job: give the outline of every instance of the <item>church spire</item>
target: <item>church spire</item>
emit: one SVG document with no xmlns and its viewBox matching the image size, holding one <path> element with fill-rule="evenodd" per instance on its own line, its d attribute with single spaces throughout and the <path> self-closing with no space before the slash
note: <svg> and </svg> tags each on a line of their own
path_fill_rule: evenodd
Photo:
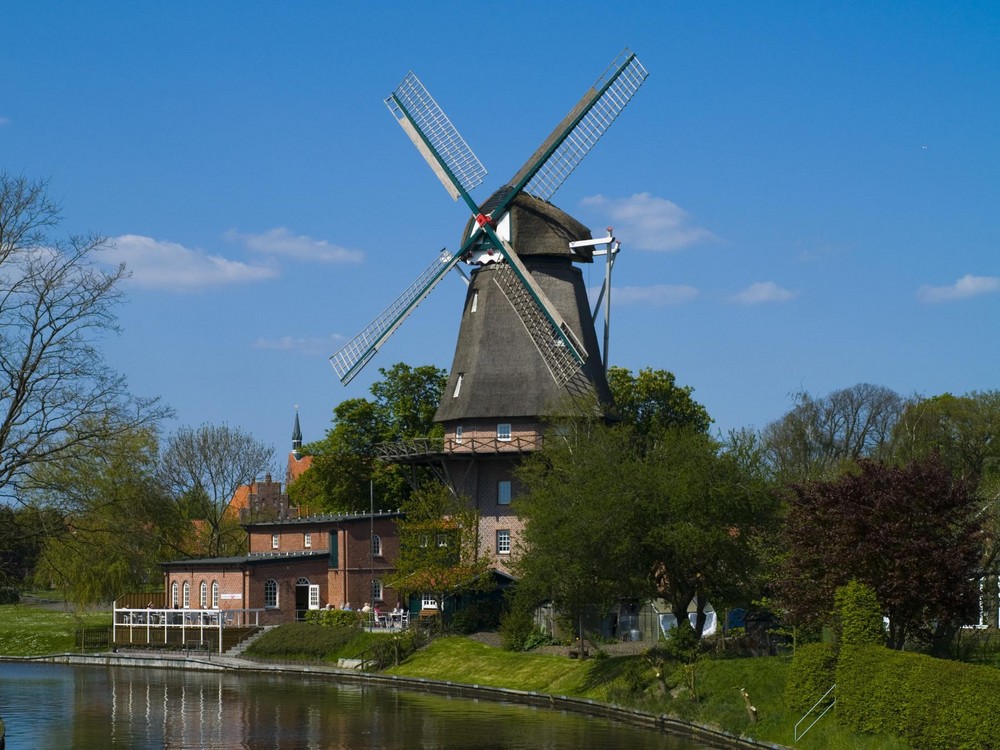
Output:
<svg viewBox="0 0 1000 750">
<path fill-rule="evenodd" d="M 302 435 L 300 427 L 298 410 L 298 406 L 296 405 L 293 431 L 292 436 L 292 452 L 297 460 L 301 455 L 302 439 Z"/>
</svg>

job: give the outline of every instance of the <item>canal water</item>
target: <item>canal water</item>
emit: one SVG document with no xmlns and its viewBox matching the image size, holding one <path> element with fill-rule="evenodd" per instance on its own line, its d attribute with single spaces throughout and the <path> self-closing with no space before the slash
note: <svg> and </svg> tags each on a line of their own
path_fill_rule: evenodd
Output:
<svg viewBox="0 0 1000 750">
<path fill-rule="evenodd" d="M 551 750 L 626 748 L 633 750 L 693 750 L 707 746 L 696 740 L 556 710 L 441 696 L 381 687 L 338 683 L 328 679 L 305 676 L 13 663 L 0 663 L 0 714 L 7 723 L 7 750 L 135 748 L 275 750 L 381 748 L 428 748 L 436 750 L 545 748 Z"/>
</svg>

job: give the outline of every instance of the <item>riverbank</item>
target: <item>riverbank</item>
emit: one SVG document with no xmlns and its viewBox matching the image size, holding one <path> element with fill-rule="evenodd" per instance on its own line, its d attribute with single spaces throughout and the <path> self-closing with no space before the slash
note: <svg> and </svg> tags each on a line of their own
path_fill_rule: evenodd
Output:
<svg viewBox="0 0 1000 750">
<path fill-rule="evenodd" d="M 247 659 L 210 654 L 166 655 L 152 651 L 130 651 L 93 654 L 78 654 L 68 653 L 29 657 L 0 657 L 0 661 L 68 664 L 110 667 L 133 667 L 214 671 L 257 672 L 275 674 L 320 676 L 349 683 L 380 685 L 394 688 L 520 704 L 571 712 L 608 719 L 661 732 L 687 735 L 696 738 L 708 747 L 725 748 L 770 748 L 774 750 L 787 750 L 786 746 L 739 737 L 715 728 L 665 715 L 619 707 L 600 701 L 570 696 L 398 674 L 370 673 L 315 664 L 263 663 Z"/>
</svg>

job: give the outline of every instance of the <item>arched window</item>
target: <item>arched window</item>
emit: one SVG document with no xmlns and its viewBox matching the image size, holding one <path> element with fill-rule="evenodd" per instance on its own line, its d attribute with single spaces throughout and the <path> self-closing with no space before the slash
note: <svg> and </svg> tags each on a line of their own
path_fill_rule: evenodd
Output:
<svg viewBox="0 0 1000 750">
<path fill-rule="evenodd" d="M 190 607 L 190 582 L 186 581 L 183 583 L 182 594 L 182 606 L 186 609 Z"/>
<path fill-rule="evenodd" d="M 176 581 L 171 584 L 171 608 L 177 608 L 179 604 L 179 587 Z"/>
<path fill-rule="evenodd" d="M 208 587 L 206 582 L 202 581 L 200 584 L 199 601 L 199 605 L 201 609 L 207 609 L 208 605 Z"/>
<path fill-rule="evenodd" d="M 265 608 L 278 608 L 278 583 L 273 579 L 268 579 L 264 585 L 264 604 Z"/>
<path fill-rule="evenodd" d="M 307 578 L 303 577 L 299 577 L 296 582 L 296 586 L 306 586 L 310 585 L 310 581 Z"/>
<path fill-rule="evenodd" d="M 377 535 L 372 535 L 372 555 L 377 557 L 382 555 L 382 545 L 380 537 Z"/>
<path fill-rule="evenodd" d="M 372 582 L 372 602 L 381 601 L 383 598 L 383 585 L 380 579 L 375 578 Z"/>
<path fill-rule="evenodd" d="M 213 609 L 219 609 L 219 585 L 217 581 L 213 581 L 211 587 L 211 605 Z"/>
</svg>

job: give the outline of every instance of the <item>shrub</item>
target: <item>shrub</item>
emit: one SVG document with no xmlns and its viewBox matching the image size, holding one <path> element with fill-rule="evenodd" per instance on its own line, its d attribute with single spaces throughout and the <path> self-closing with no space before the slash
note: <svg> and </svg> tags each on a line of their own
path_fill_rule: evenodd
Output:
<svg viewBox="0 0 1000 750">
<path fill-rule="evenodd" d="M 334 627 L 338 628 L 349 627 L 358 627 L 365 621 L 365 614 L 359 611 L 331 609 L 322 609 L 320 610 L 310 610 L 306 612 L 305 622 L 325 627 Z"/>
<path fill-rule="evenodd" d="M 491 630 L 498 627 L 500 620 L 500 603 L 491 601 L 477 601 L 471 603 L 463 609 L 455 612 L 452 616 L 450 625 L 452 629 L 461 634 L 468 634 L 483 630 Z"/>
<path fill-rule="evenodd" d="M 515 607 L 500 616 L 500 631 L 502 648 L 512 651 L 526 651 L 541 644 L 540 638 L 547 641 L 548 638 L 537 626 L 531 613 L 523 608 Z"/>
<path fill-rule="evenodd" d="M 947 661 L 919 654 L 899 652 L 882 647 L 845 645 L 840 654 L 837 670 L 838 719 L 857 731 L 901 736 L 918 748 L 949 750 L 956 748 L 983 749 L 996 747 L 996 739 L 1000 734 L 1000 671 L 993 668 Z"/>
<path fill-rule="evenodd" d="M 836 652 L 830 643 L 812 643 L 800 646 L 796 649 L 789 669 L 785 692 L 786 704 L 796 713 L 803 713 L 811 708 L 836 682 Z"/>
<path fill-rule="evenodd" d="M 428 642 L 427 633 L 421 629 L 409 629 L 403 632 L 379 638 L 372 644 L 369 654 L 369 668 L 376 670 L 383 669 L 391 665 L 397 665 L 403 661 Z"/>
<path fill-rule="evenodd" d="M 16 588 L 9 587 L 0 587 L 0 605 L 18 604 L 20 600 L 20 596 Z"/>
<path fill-rule="evenodd" d="M 835 593 L 836 616 L 835 621 L 835 630 L 840 644 L 853 646 L 876 645 L 886 646 L 886 638 L 881 609 L 874 589 L 853 579 L 851 582 L 838 588 Z"/>
</svg>

